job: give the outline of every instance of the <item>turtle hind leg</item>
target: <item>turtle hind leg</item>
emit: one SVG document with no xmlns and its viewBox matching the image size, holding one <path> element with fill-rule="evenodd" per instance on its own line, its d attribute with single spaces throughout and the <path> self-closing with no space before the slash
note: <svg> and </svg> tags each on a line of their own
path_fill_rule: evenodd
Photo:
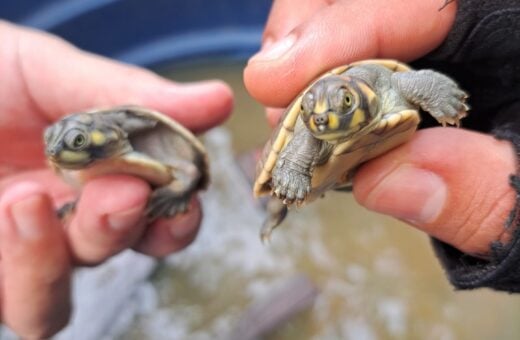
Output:
<svg viewBox="0 0 520 340">
<path fill-rule="evenodd" d="M 440 123 L 444 126 L 447 124 L 459 126 L 459 121 L 467 115 L 469 107 L 466 103 L 467 95 L 451 78 L 433 70 L 421 70 L 419 71 L 399 72 L 392 74 L 392 83 L 406 100 L 418 106 L 423 110 L 429 113 Z"/>
<path fill-rule="evenodd" d="M 261 228 L 260 235 L 261 240 L 263 244 L 269 243 L 271 235 L 273 231 L 277 226 L 281 224 L 287 215 L 288 210 L 287 205 L 280 200 L 273 197 L 268 201 L 266 209 L 268 215 Z"/>
<path fill-rule="evenodd" d="M 198 168 L 192 162 L 181 160 L 169 160 L 169 164 L 172 168 L 173 172 L 172 176 L 174 179 L 169 185 L 155 189 L 151 194 L 146 211 L 146 215 L 149 221 L 162 217 L 169 218 L 173 217 L 177 214 L 186 212 L 189 206 L 190 201 L 193 195 L 200 186 L 201 174 Z"/>
<path fill-rule="evenodd" d="M 150 196 L 145 213 L 149 221 L 152 221 L 162 217 L 169 218 L 173 217 L 177 214 L 186 212 L 188 208 L 192 195 L 191 191 L 179 193 L 168 187 L 163 187 L 155 190 Z"/>
</svg>

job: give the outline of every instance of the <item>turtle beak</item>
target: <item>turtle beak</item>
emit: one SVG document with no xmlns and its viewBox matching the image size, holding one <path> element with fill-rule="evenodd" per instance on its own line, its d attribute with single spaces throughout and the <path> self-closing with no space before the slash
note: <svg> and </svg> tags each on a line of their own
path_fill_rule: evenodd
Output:
<svg viewBox="0 0 520 340">
<path fill-rule="evenodd" d="M 325 132 L 328 128 L 329 122 L 329 118 L 327 113 L 313 113 L 309 118 L 308 122 L 308 126 L 311 130 L 312 131 L 316 133 L 321 133 Z"/>
<path fill-rule="evenodd" d="M 339 117 L 334 111 L 329 111 L 324 113 L 314 113 L 310 120 L 310 124 L 311 129 L 315 132 L 321 133 L 325 133 L 328 131 L 333 131 L 337 129 L 339 125 Z"/>
<path fill-rule="evenodd" d="M 329 121 L 329 118 L 327 113 L 321 113 L 319 114 L 314 114 L 312 118 L 314 123 L 314 124 L 319 132 L 323 132 L 327 129 Z"/>
<path fill-rule="evenodd" d="M 50 161 L 55 162 L 57 161 L 59 153 L 61 150 L 62 149 L 57 146 L 53 146 L 53 147 L 46 148 L 45 153 L 46 156 Z"/>
</svg>

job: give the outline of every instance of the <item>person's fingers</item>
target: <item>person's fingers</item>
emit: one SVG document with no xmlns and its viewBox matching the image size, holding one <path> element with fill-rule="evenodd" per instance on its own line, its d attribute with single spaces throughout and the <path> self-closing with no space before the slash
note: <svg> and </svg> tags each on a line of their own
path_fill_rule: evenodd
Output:
<svg viewBox="0 0 520 340">
<path fill-rule="evenodd" d="M 74 213 L 67 230 L 72 255 L 76 264 L 83 265 L 96 265 L 123 250 L 132 246 L 141 236 L 145 227 L 145 220 L 144 213 L 150 192 L 148 184 L 142 180 L 134 177 L 123 175 L 111 175 L 97 178 L 90 181 L 84 186 L 80 199 L 76 206 Z"/>
<path fill-rule="evenodd" d="M 197 199 L 193 199 L 187 212 L 176 216 L 171 219 L 160 219 L 149 226 L 144 234 L 133 249 L 148 255 L 156 257 L 162 257 L 181 250 L 187 247 L 197 236 L 202 217 L 200 204 Z"/>
<path fill-rule="evenodd" d="M 509 176 L 516 172 L 516 158 L 511 143 L 497 140 L 491 136 L 455 128 L 435 128 L 418 131 L 411 141 L 363 165 L 356 174 L 354 180 L 354 195 L 361 204 L 372 210 L 393 216 L 412 224 L 432 236 L 452 245 L 462 251 L 470 254 L 483 255 L 489 254 L 491 243 L 495 241 L 508 242 L 511 230 L 504 229 L 504 224 L 515 203 L 515 192 L 509 184 Z"/>
<path fill-rule="evenodd" d="M 268 123 L 271 127 L 275 127 L 278 123 L 280 121 L 280 117 L 281 117 L 285 110 L 286 109 L 276 108 L 272 108 L 268 107 L 267 109 L 266 107 L 266 114 Z"/>
<path fill-rule="evenodd" d="M 360 59 L 380 57 L 393 58 L 405 61 L 418 57 L 437 47 L 447 34 L 454 20 L 456 7 L 454 2 L 439 12 L 439 2 L 432 0 L 416 2 L 412 5 L 399 0 L 384 1 L 380 0 L 346 0 L 329 2 L 329 6 L 319 9 L 304 22 L 297 26 L 283 37 L 271 42 L 256 55 L 252 57 L 244 71 L 244 82 L 250 94 L 256 99 L 268 106 L 284 107 L 313 79 L 323 72 L 336 66 Z M 280 25 L 270 20 L 269 36 L 278 37 L 275 31 Z M 286 5 L 283 9 L 287 12 L 299 10 L 299 4 L 292 7 Z M 283 13 L 276 12 L 276 17 L 283 21 Z"/>
<path fill-rule="evenodd" d="M 49 337 L 65 326 L 71 313 L 70 288 L 70 275 L 71 265 L 64 232 L 60 223 L 55 214 L 51 199 L 46 195 L 41 186 L 30 182 L 24 182 L 12 186 L 5 190 L 0 200 L 0 250 L 2 270 L 2 321 L 23 338 L 32 339 L 41 339 Z"/>
<path fill-rule="evenodd" d="M 22 182 L 30 181 L 38 184 L 46 189 L 46 193 L 52 198 L 52 200 L 57 207 L 61 206 L 65 202 L 70 202 L 78 193 L 70 186 L 51 169 L 35 169 L 33 170 L 18 172 L 5 172 L 4 174 L 0 174 L 0 195 L 11 186 L 17 183 Z"/>
<path fill-rule="evenodd" d="M 75 210 L 76 214 L 67 230 L 70 236 L 72 249 L 77 265 L 92 265 L 103 261 L 112 255 L 128 247 L 133 247 L 138 251 L 156 257 L 161 257 L 173 252 L 179 251 L 189 245 L 196 237 L 201 219 L 201 209 L 199 201 L 194 199 L 187 213 L 179 215 L 172 219 L 162 219 L 143 229 L 140 218 L 147 200 L 147 194 L 150 190 L 145 183 L 138 179 L 119 176 L 106 176 L 88 183 Z M 41 170 L 29 171 L 7 177 L 0 181 L 0 195 L 6 190 L 17 183 L 30 180 L 45 187 L 52 200 L 57 208 L 73 201 L 79 195 L 48 169 Z M 124 215 L 121 210 L 135 208 L 135 215 L 128 213 L 123 221 L 124 225 L 115 231 L 109 228 L 108 217 L 111 212 L 119 212 Z M 112 178 L 118 178 L 114 183 Z M 110 186 L 110 191 L 105 189 Z"/>
<path fill-rule="evenodd" d="M 169 81 L 141 68 L 115 62 L 80 50 L 60 39 L 51 35 L 33 30 L 19 27 L 0 21 L 0 40 L 2 44 L 0 51 L 0 68 L 3 78 L 10 81 L 0 83 L 0 113 L 2 117 L 2 123 L 0 127 L 0 143 L 3 147 L 0 156 L 0 167 L 7 164 L 12 167 L 24 167 L 43 164 L 42 137 L 42 130 L 48 123 L 57 119 L 65 114 L 94 107 L 103 107 L 126 104 L 134 104 L 146 106 L 169 115 L 191 130 L 197 133 L 220 123 L 228 117 L 233 105 L 232 92 L 226 84 L 220 81 L 207 81 L 188 84 L 180 84 Z M 9 143 L 14 139 L 18 143 Z"/>
<path fill-rule="evenodd" d="M 273 2 L 263 34 L 262 48 L 267 48 L 272 43 L 281 39 L 296 27 L 313 16 L 321 9 L 329 5 L 331 1 L 325 0 L 307 0 L 299 1 L 296 8 L 293 0 L 277 0 Z"/>
</svg>

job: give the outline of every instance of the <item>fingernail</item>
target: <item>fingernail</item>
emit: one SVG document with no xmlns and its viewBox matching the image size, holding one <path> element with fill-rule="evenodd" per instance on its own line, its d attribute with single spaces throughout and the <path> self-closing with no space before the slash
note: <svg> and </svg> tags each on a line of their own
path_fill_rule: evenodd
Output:
<svg viewBox="0 0 520 340">
<path fill-rule="evenodd" d="M 15 203 L 11 207 L 11 212 L 18 234 L 22 239 L 31 240 L 35 240 L 39 238 L 43 235 L 45 227 L 42 223 L 48 223 L 48 221 L 41 221 L 42 209 L 45 209 L 45 197 L 40 194 L 35 194 Z"/>
<path fill-rule="evenodd" d="M 140 222 L 143 217 L 143 207 L 139 206 L 134 208 L 133 208 L 119 212 L 113 213 L 107 217 L 107 221 L 110 228 L 116 231 L 120 231 L 136 226 Z"/>
<path fill-rule="evenodd" d="M 172 236 L 176 239 L 183 239 L 192 233 L 194 229 L 194 225 L 196 224 L 197 220 L 197 216 L 193 213 L 188 212 L 183 214 L 176 216 L 176 220 L 170 229 Z"/>
<path fill-rule="evenodd" d="M 435 221 L 443 209 L 447 195 L 447 187 L 443 179 L 435 173 L 408 165 L 401 165 L 381 180 L 368 196 L 366 202 L 367 208 L 388 215 L 416 224 L 429 223 Z"/>
<path fill-rule="evenodd" d="M 175 218 L 175 222 L 171 225 L 170 231 L 172 235 L 175 239 L 184 239 L 188 236 L 192 234 L 197 227 L 200 222 L 201 217 L 200 210 L 195 209 L 196 202 L 192 201 L 188 207 L 185 213 L 178 214 Z"/>
<path fill-rule="evenodd" d="M 261 50 L 257 54 L 250 58 L 250 62 L 253 61 L 270 61 L 275 60 L 280 58 L 288 52 L 295 44 L 297 39 L 295 34 L 290 34 L 285 37 L 275 42 L 266 41 Z"/>
</svg>

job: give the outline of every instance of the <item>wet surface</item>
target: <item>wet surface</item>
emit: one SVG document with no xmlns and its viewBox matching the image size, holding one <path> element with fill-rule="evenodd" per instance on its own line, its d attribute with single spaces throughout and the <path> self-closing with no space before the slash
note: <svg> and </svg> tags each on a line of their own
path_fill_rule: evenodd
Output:
<svg viewBox="0 0 520 340">
<path fill-rule="evenodd" d="M 252 199 L 249 184 L 235 161 L 236 155 L 262 145 L 270 133 L 261 108 L 248 97 L 242 86 L 241 64 L 170 72 L 173 78 L 184 81 L 215 77 L 228 81 L 234 88 L 238 96 L 234 116 L 226 125 L 207 134 L 204 140 L 211 153 L 213 184 L 202 196 L 205 216 L 200 237 L 187 250 L 166 259 L 153 276 L 157 305 L 141 313 L 122 339 L 226 339 L 250 304 L 263 299 L 296 274 L 304 274 L 320 289 L 314 307 L 299 314 L 267 338 L 274 339 L 515 339 L 520 337 L 520 300 L 518 296 L 484 290 L 465 292 L 453 292 L 433 254 L 427 237 L 396 220 L 372 213 L 359 206 L 349 194 L 333 193 L 313 204 L 291 213 L 282 226 L 274 232 L 271 243 L 266 246 L 260 243 L 258 232 L 264 216 L 261 207 Z"/>
</svg>

